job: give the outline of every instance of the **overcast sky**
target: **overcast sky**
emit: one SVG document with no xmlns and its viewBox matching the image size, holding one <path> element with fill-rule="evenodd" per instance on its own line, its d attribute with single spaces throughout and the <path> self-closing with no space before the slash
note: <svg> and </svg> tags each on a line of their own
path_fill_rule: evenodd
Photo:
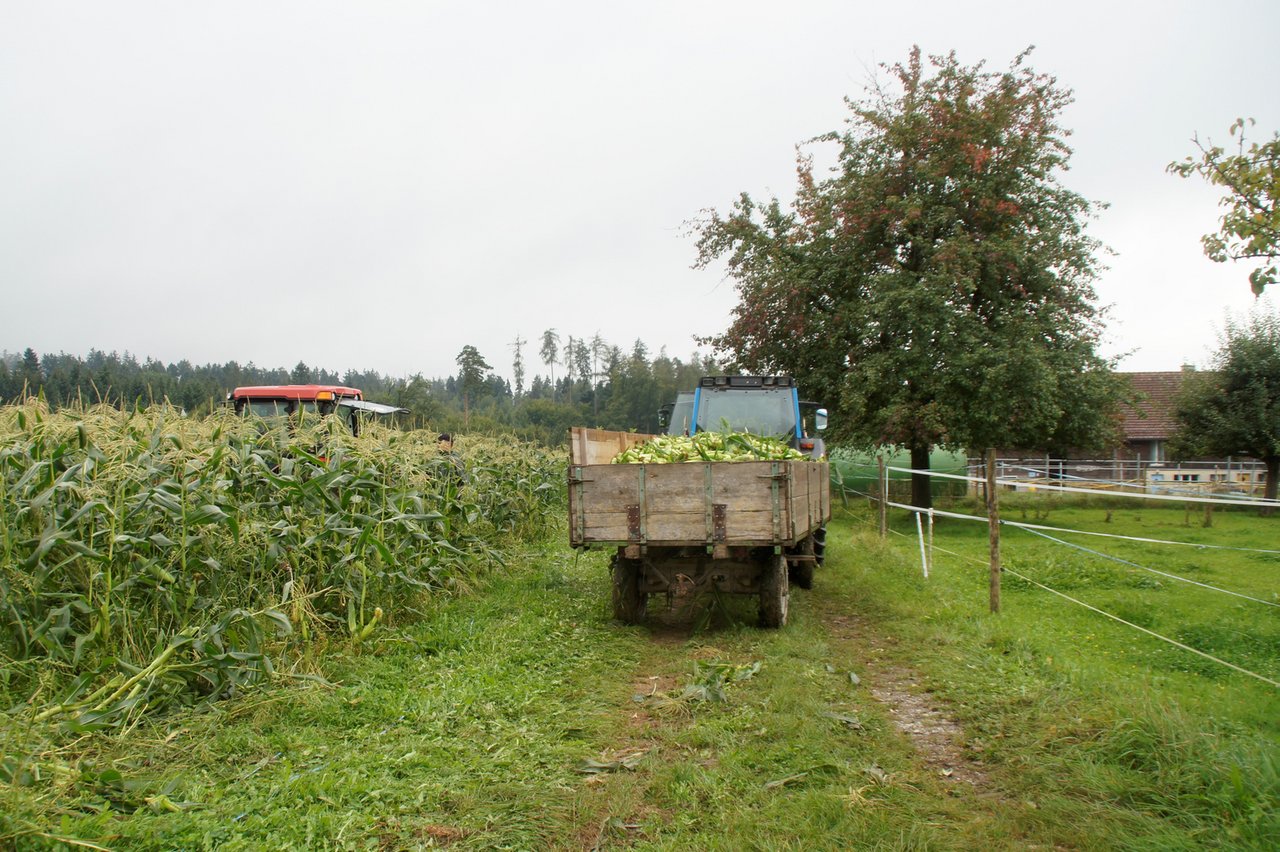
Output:
<svg viewBox="0 0 1280 852">
<path fill-rule="evenodd" d="M 1259 138 L 1280 128 L 1280 2 L 1106 3 L 604 2 L 19 2 L 0 0 L 0 350 L 85 354 L 92 348 L 176 360 L 376 370 L 396 376 L 451 374 L 461 347 L 474 344 L 497 371 L 510 377 L 513 340 L 523 337 L 529 373 L 545 372 L 536 354 L 542 332 L 601 337 L 628 350 L 636 338 L 681 358 L 726 325 L 736 292 L 720 270 L 694 271 L 695 247 L 683 224 L 707 208 L 726 209 L 740 191 L 791 198 L 796 143 L 842 125 L 845 95 L 859 96 L 879 63 L 904 60 L 912 45 L 1000 69 L 1032 43 L 1031 66 L 1076 92 L 1065 120 L 1075 152 L 1065 186 L 1109 206 L 1090 231 L 1117 252 L 1098 285 L 1099 303 L 1112 306 L 1106 355 L 1132 350 L 1121 369 L 1160 370 L 1208 360 L 1225 315 L 1252 305 L 1246 267 L 1212 263 L 1203 257 L 1198 237 L 1216 228 L 1218 192 L 1201 182 L 1166 175 L 1165 165 L 1192 152 L 1192 134 L 1224 142 L 1236 116 L 1255 116 Z"/>
</svg>

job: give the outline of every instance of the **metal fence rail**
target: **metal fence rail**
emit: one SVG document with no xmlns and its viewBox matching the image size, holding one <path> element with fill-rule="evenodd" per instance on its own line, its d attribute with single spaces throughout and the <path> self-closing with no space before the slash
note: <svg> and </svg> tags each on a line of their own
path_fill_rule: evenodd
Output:
<svg viewBox="0 0 1280 852">
<path fill-rule="evenodd" d="M 1265 467 L 1261 462 L 1231 459 L 1219 461 L 1151 462 L 1138 459 L 1071 459 L 1009 457 L 996 459 L 998 479 L 1028 484 L 1047 483 L 1170 495 L 1262 497 L 1265 486 Z M 968 459 L 968 476 L 981 477 L 985 472 L 985 460 Z"/>
</svg>

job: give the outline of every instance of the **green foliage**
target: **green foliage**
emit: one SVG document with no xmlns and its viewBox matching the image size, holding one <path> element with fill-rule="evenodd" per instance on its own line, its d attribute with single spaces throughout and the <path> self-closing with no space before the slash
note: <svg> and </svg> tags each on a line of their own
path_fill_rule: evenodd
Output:
<svg viewBox="0 0 1280 852">
<path fill-rule="evenodd" d="M 1229 135 L 1237 138 L 1235 153 L 1229 154 L 1220 146 L 1201 142 L 1198 136 L 1192 139 L 1200 154 L 1169 165 L 1167 170 L 1184 178 L 1199 175 L 1213 185 L 1225 188 L 1227 193 L 1219 202 L 1224 211 L 1220 221 L 1220 231 L 1202 237 L 1205 254 L 1216 263 L 1231 260 L 1260 260 L 1261 264 L 1250 272 L 1249 281 L 1254 295 L 1261 295 L 1267 285 L 1277 281 L 1277 260 L 1280 256 L 1280 208 L 1276 205 L 1280 192 L 1280 133 L 1274 133 L 1269 141 L 1245 143 L 1245 119 L 1237 119 L 1229 128 Z M 1253 126 L 1255 121 L 1249 118 L 1248 125 Z"/>
<path fill-rule="evenodd" d="M 402 379 L 372 371 L 349 370 L 342 374 L 300 363 L 293 370 L 260 368 L 235 362 L 195 366 L 184 360 L 172 364 L 93 350 L 85 357 L 62 354 L 40 356 L 31 349 L 22 355 L 0 351 L 0 402 L 15 402 L 30 397 L 42 398 L 52 409 L 103 402 L 131 411 L 166 402 L 197 418 L 222 407 L 229 391 L 239 385 L 286 384 L 297 380 L 359 387 L 367 399 L 404 408 L 410 412 L 391 421 L 400 427 L 513 435 L 559 448 L 569 426 L 587 424 L 609 429 L 657 432 L 657 409 L 693 387 L 701 376 L 719 372 L 714 362 L 696 353 L 686 361 L 661 351 L 651 357 L 643 342 L 636 340 L 629 355 L 597 338 L 593 349 L 574 341 L 575 363 L 585 363 L 585 373 L 575 369 L 557 380 L 555 376 L 555 346 L 551 349 L 550 376 L 535 375 L 524 393 L 517 393 L 506 380 L 472 361 L 472 353 L 464 351 L 472 372 L 430 379 L 418 372 Z M 593 368 L 592 351 L 599 353 Z"/>
<path fill-rule="evenodd" d="M 1105 446 L 1112 434 L 1117 385 L 1107 363 L 1094 353 L 1102 326 L 1092 290 L 1099 245 L 1084 232 L 1095 207 L 1057 182 L 1070 156 L 1059 119 L 1072 97 L 1051 78 L 1031 71 L 1020 54 L 1003 74 L 961 65 L 953 55 L 931 58 L 927 72 L 916 49 L 907 64 L 887 68 L 892 84 L 851 102 L 847 127 L 814 140 L 836 145 L 839 159 L 832 176 L 820 180 L 807 156 L 799 160 L 800 181 L 792 211 L 773 199 L 761 205 L 744 193 L 727 216 L 714 213 L 699 225 L 699 264 L 726 257 L 740 297 L 730 329 L 710 341 L 745 369 L 795 374 L 809 393 L 826 399 L 838 410 L 833 422 L 834 439 L 863 447 L 894 445 L 911 448 L 923 457 L 929 446 L 1061 448 Z"/>
<path fill-rule="evenodd" d="M 1219 348 L 1214 357 L 1213 372 L 1189 374 L 1174 411 L 1179 425 L 1170 450 L 1177 457 L 1246 455 L 1262 461 L 1267 468 L 1265 496 L 1273 501 L 1277 496 L 1277 478 L 1280 473 L 1280 314 L 1258 307 L 1244 323 L 1228 322 Z"/>
<path fill-rule="evenodd" d="M 464 425 L 469 425 L 470 401 L 471 397 L 483 383 L 488 372 L 491 368 L 474 346 L 466 344 L 457 356 L 456 361 L 459 367 L 458 383 L 461 388 L 463 401 Z"/>
<path fill-rule="evenodd" d="M 274 676 L 284 663 L 327 635 L 367 640 L 380 622 L 409 620 L 433 594 L 454 588 L 502 557 L 502 541 L 537 535 L 548 510 L 559 503 L 562 466 L 555 454 L 529 447 L 469 438 L 461 443 L 472 484 L 457 488 L 431 434 L 371 428 L 356 439 L 334 418 L 287 424 L 239 418 L 228 412 L 197 422 L 161 406 L 130 415 L 108 406 L 52 412 L 35 402 L 0 408 L 0 647 L 7 661 L 0 669 L 5 691 L 76 730 L 124 726 L 148 710 L 219 699 Z"/>
<path fill-rule="evenodd" d="M 523 396 L 525 388 L 524 382 L 525 376 L 525 362 L 523 352 L 524 345 L 528 342 L 518 335 L 511 344 L 513 351 L 512 372 L 514 384 L 514 391 L 517 398 Z"/>
<path fill-rule="evenodd" d="M 539 350 L 539 356 L 542 362 L 549 370 L 549 382 L 551 389 L 551 401 L 556 402 L 555 364 L 559 355 L 560 337 L 556 329 L 546 329 L 543 333 Z"/>
</svg>

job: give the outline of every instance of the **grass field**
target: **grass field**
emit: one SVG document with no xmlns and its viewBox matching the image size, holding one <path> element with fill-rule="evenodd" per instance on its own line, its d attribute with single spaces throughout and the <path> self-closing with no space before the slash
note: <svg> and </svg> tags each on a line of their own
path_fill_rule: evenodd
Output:
<svg viewBox="0 0 1280 852">
<path fill-rule="evenodd" d="M 331 643 L 320 663 L 330 685 L 263 687 L 203 709 L 151 718 L 119 734 L 66 738 L 36 757 L 41 777 L 0 787 L 1 835 L 18 848 L 59 848 L 81 841 L 112 849 L 416 849 L 848 849 L 1129 849 L 1274 848 L 1280 844 L 1277 690 L 1006 577 L 1003 613 L 987 614 L 984 526 L 960 521 L 938 523 L 934 543 L 958 555 L 936 554 L 929 579 L 922 578 L 913 519 L 894 514 L 895 535 L 881 542 L 868 512 L 854 511 L 832 523 L 828 561 L 811 592 L 792 591 L 792 624 L 781 632 L 756 629 L 752 602 L 732 598 L 704 611 L 669 613 L 656 604 L 649 625 L 624 628 L 608 618 L 605 554 L 577 555 L 554 541 L 517 558 L 462 597 L 438 600 L 416 623 L 377 632 L 369 643 Z M 1003 554 L 1010 569 L 1272 678 L 1280 676 L 1275 609 L 1148 574 L 1011 530 Z M 1180 510 L 1028 505 L 1028 521 L 1154 537 L 1273 548 L 1279 521 L 1240 513 L 1217 514 L 1208 530 Z M 1192 550 L 1173 554 L 1128 542 L 1124 558 L 1274 601 L 1278 563 L 1274 555 Z M 9 715 L 3 736 L 8 755 L 31 740 L 20 716 Z"/>
<path fill-rule="evenodd" d="M 1280 681 L 1280 522 L 1243 511 L 1215 512 L 1206 528 L 1202 509 L 1163 508 L 1135 502 L 1061 507 L 1043 500 L 1005 506 L 1002 519 L 1064 530 L 1030 530 L 1006 527 L 1002 540 L 1003 586 L 1010 608 L 1017 609 L 1030 601 L 1051 611 L 1057 624 L 1088 640 L 1104 636 L 1095 649 L 1101 656 L 1132 665 L 1157 681 L 1171 677 L 1179 688 L 1221 690 L 1236 677 L 1227 667 L 1115 624 L 1107 624 L 1108 632 L 1087 628 L 1101 622 L 1097 614 L 1046 594 L 1035 582 L 1076 598 L 1134 624 L 1276 681 Z M 963 574 L 966 564 L 982 569 L 987 559 L 988 537 L 986 524 L 944 520 L 949 549 L 960 556 L 937 555 L 944 569 Z M 1185 543 L 1188 547 L 1109 537 L 1122 536 Z M 1087 642 L 1079 651 L 1082 661 L 1090 655 Z M 1108 537 L 1077 534 L 1066 530 L 1101 533 Z M 1179 673 L 1193 673 L 1195 678 L 1178 678 Z M 968 513 L 983 514 L 969 506 Z"/>
</svg>

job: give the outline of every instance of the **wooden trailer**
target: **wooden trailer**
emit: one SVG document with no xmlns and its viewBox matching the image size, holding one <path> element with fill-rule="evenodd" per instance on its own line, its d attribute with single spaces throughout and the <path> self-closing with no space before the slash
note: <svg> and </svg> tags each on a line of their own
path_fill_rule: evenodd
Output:
<svg viewBox="0 0 1280 852">
<path fill-rule="evenodd" d="M 760 595 L 762 624 L 777 628 L 786 623 L 790 580 L 805 589 L 811 586 L 815 567 L 821 557 L 822 537 L 831 512 L 828 463 L 809 460 L 713 462 L 690 462 L 674 464 L 610 464 L 614 455 L 654 436 L 574 427 L 571 431 L 569 478 L 570 543 L 577 548 L 604 547 L 617 548 L 612 565 L 614 615 L 631 623 L 643 618 L 649 594 L 670 593 L 678 587 L 714 588 L 722 593 Z"/>
</svg>

